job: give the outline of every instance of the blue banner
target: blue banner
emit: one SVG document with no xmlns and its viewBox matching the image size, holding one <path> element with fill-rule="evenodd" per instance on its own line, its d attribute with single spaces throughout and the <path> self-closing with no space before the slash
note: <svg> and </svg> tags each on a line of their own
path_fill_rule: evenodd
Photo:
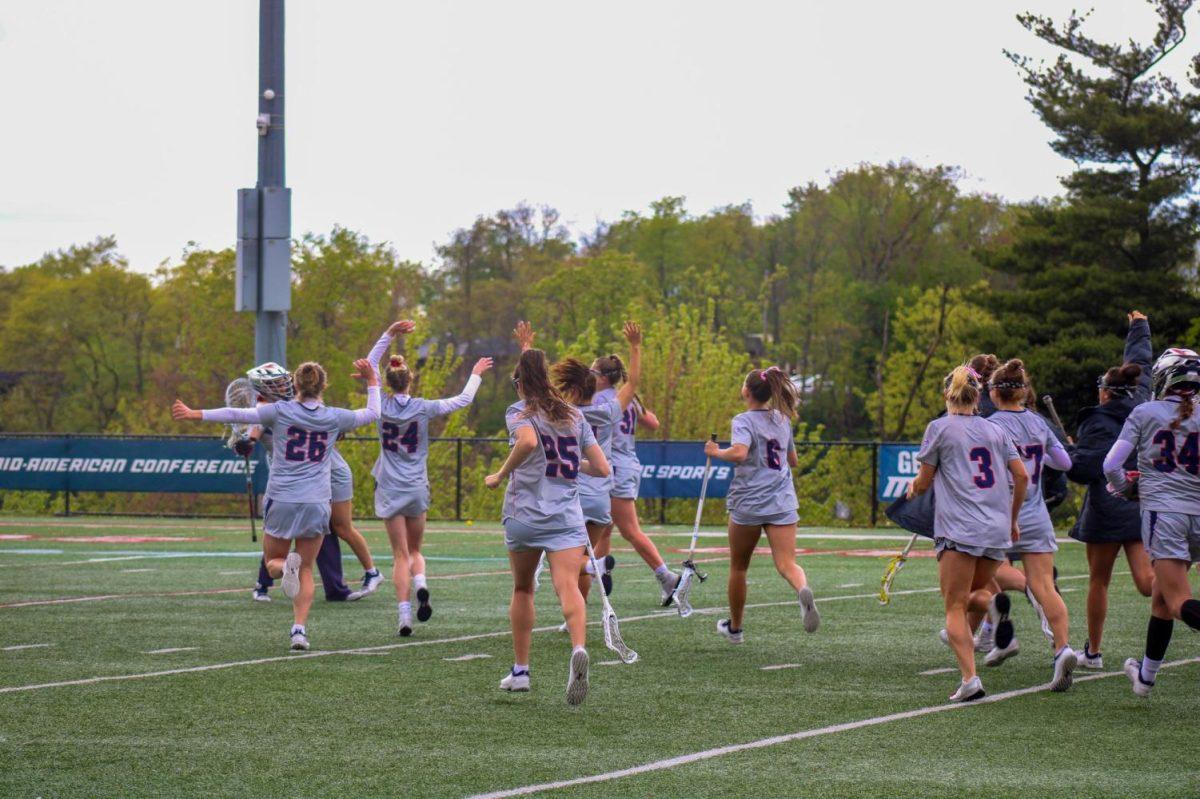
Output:
<svg viewBox="0 0 1200 799">
<path fill-rule="evenodd" d="M 636 447 L 639 460 L 642 466 L 642 475 L 639 498 L 698 498 L 705 467 L 705 458 L 702 442 L 637 441 Z M 733 472 L 732 464 L 722 461 L 713 461 L 706 495 L 711 498 L 725 498 Z"/>
<path fill-rule="evenodd" d="M 900 444 L 883 444 L 879 446 L 878 469 L 878 499 L 885 501 L 895 500 L 905 495 L 910 484 L 918 473 L 920 465 L 916 457 L 919 450 L 918 445 Z"/>
<path fill-rule="evenodd" d="M 63 437 L 0 437 L 0 488 L 9 490 L 238 493 L 245 492 L 246 461 L 224 445 L 221 439 L 87 438 Z M 257 446 L 249 464 L 256 494 L 264 492 L 267 476 L 264 448 Z"/>
</svg>

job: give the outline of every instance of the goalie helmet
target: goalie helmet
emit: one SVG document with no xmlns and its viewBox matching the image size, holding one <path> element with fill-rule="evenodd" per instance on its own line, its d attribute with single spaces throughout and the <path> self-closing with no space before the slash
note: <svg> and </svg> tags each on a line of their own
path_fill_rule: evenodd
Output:
<svg viewBox="0 0 1200 799">
<path fill-rule="evenodd" d="M 1165 351 L 1154 364 L 1152 371 L 1153 395 L 1161 400 L 1171 389 L 1200 390 L 1200 355 L 1190 349 L 1172 348 Z"/>
<path fill-rule="evenodd" d="M 269 362 L 247 371 L 247 377 L 261 397 L 269 401 L 291 400 L 294 396 L 293 376 L 287 370 L 275 363 Z"/>
</svg>

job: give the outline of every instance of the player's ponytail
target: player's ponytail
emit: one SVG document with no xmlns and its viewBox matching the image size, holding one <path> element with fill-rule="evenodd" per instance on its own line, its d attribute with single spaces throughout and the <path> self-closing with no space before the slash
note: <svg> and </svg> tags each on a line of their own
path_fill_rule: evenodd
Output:
<svg viewBox="0 0 1200 799">
<path fill-rule="evenodd" d="M 550 382 L 545 353 L 541 350 L 532 348 L 522 352 L 513 374 L 513 379 L 517 382 L 520 393 L 526 404 L 523 416 L 528 418 L 540 413 L 553 425 L 562 425 L 576 417 L 576 412 L 563 398 Z"/>
<path fill-rule="evenodd" d="M 775 365 L 763 370 L 753 370 L 746 375 L 745 384 L 748 392 L 753 399 L 769 408 L 782 414 L 790 419 L 795 419 L 797 415 L 798 392 L 794 384 L 784 371 Z"/>
<path fill-rule="evenodd" d="M 327 385 L 327 376 L 325 371 L 318 362 L 303 362 L 297 368 L 294 375 L 294 380 L 298 399 L 319 399 Z"/>
<path fill-rule="evenodd" d="M 1135 363 L 1126 363 L 1121 366 L 1110 368 L 1100 379 L 1098 387 L 1115 396 L 1132 397 L 1136 391 L 1142 372 L 1142 367 Z"/>
<path fill-rule="evenodd" d="M 591 400 L 596 390 L 596 374 L 587 365 L 575 358 L 567 358 L 554 365 L 551 370 L 556 388 L 563 396 L 577 404 L 585 404 Z"/>
<path fill-rule="evenodd" d="M 1194 394 L 1193 390 L 1171 392 L 1180 398 L 1179 408 L 1176 416 L 1171 422 L 1169 426 L 1171 430 L 1178 430 L 1182 423 L 1192 417 L 1195 409 Z"/>
<path fill-rule="evenodd" d="M 401 394 L 406 392 L 411 382 L 411 373 L 407 366 L 406 359 L 401 355 L 395 354 L 390 356 L 385 373 L 385 379 L 388 386 L 394 393 Z"/>
<path fill-rule="evenodd" d="M 969 365 L 964 364 L 951 371 L 944 380 L 943 389 L 944 397 L 948 403 L 956 407 L 974 409 L 978 403 L 981 393 L 982 380 L 979 373 Z"/>
<path fill-rule="evenodd" d="M 988 382 L 991 389 L 996 391 L 1002 401 L 1007 402 L 1015 402 L 1025 399 L 1030 390 L 1030 383 L 1028 375 L 1023 363 L 1020 359 L 1012 359 L 993 371 Z"/>
<path fill-rule="evenodd" d="M 967 365 L 974 370 L 981 384 L 985 384 L 990 381 L 995 371 L 1000 367 L 1000 363 L 996 355 L 992 354 L 978 354 L 971 358 Z"/>
<path fill-rule="evenodd" d="M 615 354 L 611 354 L 597 358 L 592 366 L 597 372 L 608 380 L 610 386 L 615 387 L 627 378 L 627 374 L 625 366 L 621 358 Z"/>
</svg>

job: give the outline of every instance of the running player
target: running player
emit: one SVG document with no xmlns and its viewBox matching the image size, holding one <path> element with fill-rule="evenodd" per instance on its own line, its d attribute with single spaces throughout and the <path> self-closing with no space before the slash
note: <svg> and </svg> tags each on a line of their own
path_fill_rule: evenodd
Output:
<svg viewBox="0 0 1200 799">
<path fill-rule="evenodd" d="M 1067 608 L 1054 585 L 1054 553 L 1058 550 L 1054 529 L 1042 493 L 1042 470 L 1044 464 L 1064 472 L 1072 466 L 1070 457 L 1044 419 L 1025 406 L 1031 384 L 1023 362 L 1014 358 L 995 370 L 990 379 L 990 397 L 997 410 L 988 419 L 1005 431 L 1014 444 L 1028 474 L 1028 485 L 1019 516 L 1020 536 L 1010 549 L 1010 555 L 1019 555 L 1026 577 L 1028 595 L 1046 620 L 1053 639 L 1053 675 L 1050 685 L 1052 691 L 1066 691 L 1070 686 L 1078 658 L 1069 645 Z M 1020 651 L 1015 636 L 1005 648 L 995 644 L 985 657 L 986 666 L 995 666 Z"/>
<path fill-rule="evenodd" d="M 652 431 L 659 428 L 659 419 L 644 406 L 636 395 L 625 411 L 615 430 L 612 445 L 613 484 L 610 495 L 612 519 L 620 533 L 652 570 L 660 587 L 662 606 L 670 605 L 680 574 L 669 569 L 656 546 L 640 527 L 636 506 L 641 478 L 641 465 L 638 459 L 635 442 L 636 431 L 639 424 Z M 597 390 L 592 403 L 604 403 L 616 398 L 617 388 L 628 377 L 623 361 L 615 353 L 595 359 L 591 368 L 596 374 Z M 598 557 L 608 558 L 612 535 L 605 535 L 603 551 L 597 551 Z"/>
<path fill-rule="evenodd" d="M 1200 630 L 1200 602 L 1193 597 L 1187 574 L 1192 564 L 1200 559 L 1200 417 L 1196 415 L 1195 398 L 1200 388 L 1200 355 L 1187 349 L 1169 349 L 1154 364 L 1152 378 L 1155 399 L 1139 405 L 1130 414 L 1104 462 L 1104 472 L 1113 491 L 1128 497 L 1134 487 L 1140 497 L 1143 540 L 1154 568 L 1151 611 L 1143 659 L 1127 659 L 1124 665 L 1135 695 L 1149 697 L 1170 641 L 1176 617 L 1195 630 Z M 1131 482 L 1124 468 L 1128 455 L 1136 452 L 1139 477 Z"/>
<path fill-rule="evenodd" d="M 381 450 L 372 471 L 376 480 L 375 509 L 378 517 L 384 519 L 394 557 L 393 578 L 398 605 L 398 635 L 409 636 L 413 630 L 411 592 L 415 588 L 418 605 L 416 617 L 419 622 L 428 621 L 432 614 L 431 598 L 426 579 L 425 561 L 421 549 L 431 495 L 427 469 L 430 421 L 471 405 L 482 380 L 482 374 L 492 367 L 492 358 L 481 358 L 475 364 L 462 392 L 456 396 L 435 401 L 411 396 L 412 374 L 403 355 L 392 355 L 384 373 L 385 381 L 392 394 L 383 402 L 379 424 Z"/>
<path fill-rule="evenodd" d="M 505 412 L 511 449 L 500 470 L 484 478 L 487 488 L 497 488 L 508 478 L 502 515 L 514 584 L 510 608 L 515 664 L 499 686 L 506 691 L 530 690 L 530 650 L 534 619 L 534 574 L 543 551 L 550 562 L 551 575 L 572 643 L 566 699 L 573 706 L 583 702 L 588 690 L 589 658 L 586 649 L 586 609 L 577 579 L 584 561 L 587 536 L 578 498 L 577 478 L 581 472 L 601 479 L 611 473 L 608 462 L 592 431 L 580 413 L 568 404 L 551 384 L 543 351 L 529 348 L 521 354 L 511 379 L 520 399 Z"/>
<path fill-rule="evenodd" d="M 1123 365 L 1109 369 L 1098 381 L 1099 405 L 1080 411 L 1070 479 L 1087 486 L 1082 508 L 1070 536 L 1085 543 L 1089 573 L 1089 583 L 1086 603 L 1088 636 L 1080 656 L 1080 668 L 1103 670 L 1102 641 L 1108 605 L 1108 591 L 1117 557 L 1123 550 L 1135 587 L 1145 596 L 1150 597 L 1154 572 L 1142 541 L 1140 508 L 1136 501 L 1126 502 L 1108 493 L 1103 472 L 1103 459 L 1117 438 L 1125 421 L 1136 406 L 1151 398 L 1152 343 L 1148 319 L 1137 310 L 1128 315 L 1130 326 L 1126 339 Z M 1136 469 L 1136 455 L 1131 455 L 1126 469 Z"/>
<path fill-rule="evenodd" d="M 623 383 L 613 399 L 601 402 L 596 401 L 596 373 L 578 359 L 570 358 L 554 365 L 552 372 L 556 387 L 566 400 L 576 407 L 590 426 L 606 457 L 610 456 L 613 437 L 616 427 L 633 401 L 641 373 L 641 328 L 636 322 L 625 322 L 623 333 L 630 346 L 629 378 Z M 595 478 L 582 473 L 578 479 L 579 498 L 589 537 L 596 552 L 603 552 L 605 573 L 600 576 L 606 594 L 611 593 L 611 571 L 613 560 L 609 552 L 612 527 L 611 504 L 612 477 Z M 586 602 L 591 583 L 589 563 L 580 577 L 580 588 Z"/>
<path fill-rule="evenodd" d="M 228 408 L 194 411 L 177 398 L 172 409 L 174 419 L 262 425 L 272 430 L 275 469 L 271 471 L 265 495 L 263 550 L 268 571 L 273 578 L 281 577 L 285 594 L 293 600 L 294 623 L 289 634 L 291 650 L 308 650 L 306 623 L 313 596 L 312 564 L 329 526 L 331 492 L 329 447 L 337 435 L 375 421 L 379 417 L 380 399 L 378 375 L 366 358 L 355 362 L 359 377 L 367 379 L 367 407 L 356 411 L 324 406 L 321 398 L 326 385 L 326 371 L 316 362 L 301 363 L 294 375 L 297 398 L 248 409 Z"/>
<path fill-rule="evenodd" d="M 717 631 L 732 643 L 739 644 L 743 642 L 743 619 L 747 590 L 747 571 L 758 542 L 765 531 L 777 571 L 797 592 L 804 631 L 811 633 L 819 629 L 820 617 L 804 571 L 796 561 L 796 537 L 798 518 L 798 503 L 791 470 L 797 463 L 791 423 L 796 417 L 797 395 L 795 385 L 781 369 L 773 366 L 767 369 L 751 371 L 744 380 L 740 395 L 748 410 L 733 418 L 731 446 L 723 449 L 714 441 L 706 441 L 704 451 L 706 456 L 734 464 L 734 474 L 727 493 L 728 529 L 731 566 L 727 585 L 731 617 L 717 621 Z"/>
<path fill-rule="evenodd" d="M 986 695 L 975 668 L 974 647 L 967 616 L 968 610 L 989 611 L 996 621 L 996 647 L 1007 648 L 1012 638 L 1011 622 L 1007 620 L 1007 607 L 999 607 L 989 586 L 1009 547 L 1019 539 L 1018 518 L 1029 478 L 1013 444 L 1000 427 L 975 414 L 983 390 L 978 373 L 967 365 L 956 367 L 945 379 L 942 388 L 948 414 L 928 424 L 918 456 L 920 471 L 908 490 L 909 499 L 934 487 L 937 494 L 934 525 L 940 584 L 944 601 L 948 643 L 955 652 L 961 674 L 961 684 L 950 697 L 951 701 L 972 701 Z"/>
</svg>

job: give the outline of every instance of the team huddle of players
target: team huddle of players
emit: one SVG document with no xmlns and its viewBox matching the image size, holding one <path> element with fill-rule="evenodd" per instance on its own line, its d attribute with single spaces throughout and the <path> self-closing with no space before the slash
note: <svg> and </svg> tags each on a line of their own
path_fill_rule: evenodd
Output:
<svg viewBox="0 0 1200 799">
<path fill-rule="evenodd" d="M 922 466 L 907 499 L 918 513 L 928 500 L 928 531 L 934 537 L 946 614 L 942 638 L 954 651 L 963 677 L 951 700 L 970 701 L 985 695 L 974 665 L 977 649 L 991 667 L 1018 653 L 1007 590 L 1023 590 L 1039 616 L 1053 656 L 1052 690 L 1067 690 L 1076 667 L 1098 668 L 1107 587 L 1116 556 L 1123 548 L 1140 591 L 1153 597 L 1145 656 L 1125 663 L 1136 693 L 1147 697 L 1162 663 L 1175 617 L 1200 630 L 1200 602 L 1192 598 L 1186 572 L 1200 555 L 1200 424 L 1194 413 L 1194 395 L 1200 388 L 1200 356 L 1190 350 L 1170 349 L 1150 369 L 1148 320 L 1133 313 L 1125 363 L 1099 379 L 1099 405 L 1080 416 L 1079 441 L 1064 445 L 1049 424 L 1032 409 L 1034 394 L 1024 364 L 981 355 L 947 375 L 942 390 L 948 412 L 928 425 L 918 458 Z M 309 649 L 307 621 L 314 593 L 313 564 L 319 566 L 327 598 L 353 601 L 373 593 L 384 579 L 350 517 L 353 477 L 336 448 L 338 437 L 366 424 L 377 424 L 380 449 L 374 468 L 376 515 L 384 520 L 392 549 L 399 635 L 412 635 L 415 620 L 428 621 L 433 612 L 421 549 L 431 492 L 426 468 L 430 421 L 470 405 L 492 360 L 480 358 L 460 395 L 433 401 L 411 396 L 413 376 L 403 356 L 389 355 L 381 375 L 389 396 L 382 398 L 380 365 L 396 337 L 413 332 L 412 321 L 395 322 L 355 367 L 367 386 L 367 407 L 355 411 L 323 405 L 326 371 L 311 361 L 291 372 L 267 363 L 247 373 L 259 397 L 256 407 L 194 410 L 176 400 L 174 418 L 251 426 L 236 448 L 246 454 L 257 439 L 270 449 L 270 474 L 265 494 L 263 556 L 254 599 L 269 601 L 268 587 L 278 578 L 293 607 L 290 648 Z M 613 353 L 586 364 L 572 357 L 550 365 L 526 321 L 514 331 L 522 350 L 510 379 L 517 399 L 505 412 L 511 450 L 498 470 L 484 479 L 489 489 L 506 485 L 502 518 L 513 581 L 510 609 L 515 664 L 499 685 L 506 691 L 529 691 L 535 589 L 547 563 L 571 642 L 566 699 L 577 705 L 587 696 L 586 599 L 597 577 L 606 595 L 612 587 L 611 531 L 615 525 L 657 577 L 663 606 L 672 604 L 680 580 L 639 526 L 635 504 L 641 472 L 633 442 L 638 424 L 656 430 L 659 421 L 639 400 L 642 334 L 636 322 L 624 325 L 628 362 Z M 706 442 L 705 455 L 735 465 L 728 496 L 730 562 L 729 613 L 716 630 L 731 643 L 742 644 L 747 570 L 757 543 L 766 534 L 777 571 L 796 593 L 802 628 L 814 633 L 821 623 L 816 601 L 796 557 L 797 501 L 791 469 L 797 464 L 792 430 L 799 403 L 795 384 L 781 368 L 749 371 L 740 390 L 746 410 L 734 417 L 729 447 Z M 1090 574 L 1087 642 L 1079 653 L 1068 644 L 1068 614 L 1054 583 L 1055 536 L 1040 486 L 1051 468 L 1089 485 L 1083 512 L 1072 535 L 1087 543 Z M 352 592 L 342 581 L 338 538 L 347 541 L 364 567 L 362 587 Z M 1145 346 L 1144 367 L 1129 357 L 1131 347 Z"/>
</svg>

